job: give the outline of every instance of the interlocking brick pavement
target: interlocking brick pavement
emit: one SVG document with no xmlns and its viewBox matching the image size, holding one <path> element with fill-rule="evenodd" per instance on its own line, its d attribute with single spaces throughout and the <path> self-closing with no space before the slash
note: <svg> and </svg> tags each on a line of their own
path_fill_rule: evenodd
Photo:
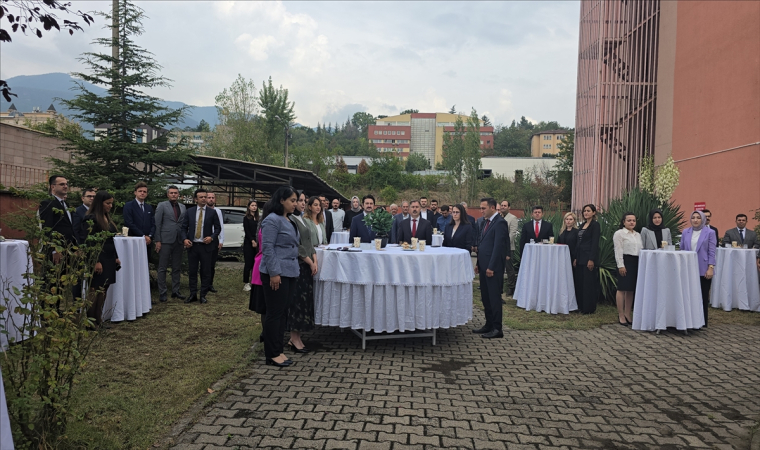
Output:
<svg viewBox="0 0 760 450">
<path fill-rule="evenodd" d="M 250 373 L 225 391 L 200 420 L 176 439 L 175 449 L 257 448 L 382 449 L 468 448 L 473 449 L 684 449 L 689 448 L 722 449 L 749 448 L 749 431 L 760 414 L 760 327 L 718 325 L 686 336 L 679 333 L 650 334 L 615 325 L 584 331 L 505 331 L 505 339 L 486 341 L 470 332 L 471 325 L 438 332 L 438 344 L 432 347 L 430 338 L 372 341 L 363 352 L 359 339 L 350 332 L 321 327 L 304 339 L 315 351 L 307 355 L 291 355 L 297 364 L 280 370 L 256 361 L 250 368 Z M 475 310 L 475 325 L 482 323 L 482 312 Z"/>
</svg>

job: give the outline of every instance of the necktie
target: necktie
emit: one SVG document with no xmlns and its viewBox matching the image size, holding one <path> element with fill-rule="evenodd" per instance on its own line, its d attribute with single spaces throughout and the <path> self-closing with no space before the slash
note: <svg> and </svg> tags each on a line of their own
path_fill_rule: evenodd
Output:
<svg viewBox="0 0 760 450">
<path fill-rule="evenodd" d="M 539 235 L 539 222 L 536 221 L 535 224 L 535 233 L 537 239 Z"/>
<path fill-rule="evenodd" d="M 740 229 L 739 232 L 740 230 L 740 236 L 742 245 L 744 242 L 744 229 Z"/>
<path fill-rule="evenodd" d="M 175 218 L 175 221 L 178 221 L 179 214 L 179 210 L 178 206 L 176 202 L 172 203 L 172 206 Z"/>
<path fill-rule="evenodd" d="M 145 212 L 144 205 L 144 203 L 140 203 L 140 206 L 143 213 Z"/>
<path fill-rule="evenodd" d="M 416 223 L 417 219 L 413 219 L 412 233 L 412 237 L 416 237 L 417 226 Z"/>
<path fill-rule="evenodd" d="M 490 220 L 486 218 L 483 233 L 484 235 L 487 231 L 488 227 L 490 223 Z"/>
<path fill-rule="evenodd" d="M 70 213 L 69 213 L 67 204 L 66 204 L 65 200 L 63 201 L 61 201 L 63 208 L 64 211 L 70 222 L 72 222 Z"/>
<path fill-rule="evenodd" d="M 202 233 L 203 214 L 204 208 L 200 208 L 200 209 L 195 235 L 195 239 L 201 239 Z"/>
</svg>

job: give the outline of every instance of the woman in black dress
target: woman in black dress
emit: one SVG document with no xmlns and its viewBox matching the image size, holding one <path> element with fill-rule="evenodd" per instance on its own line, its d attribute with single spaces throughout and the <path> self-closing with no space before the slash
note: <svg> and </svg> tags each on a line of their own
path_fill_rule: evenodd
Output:
<svg viewBox="0 0 760 450">
<path fill-rule="evenodd" d="M 444 231 L 444 236 L 443 247 L 452 247 L 464 249 L 470 251 L 473 245 L 473 229 L 467 217 L 466 209 L 462 205 L 458 204 L 453 206 L 452 211 L 452 220 L 446 227 Z"/>
<path fill-rule="evenodd" d="M 599 288 L 599 244 L 601 229 L 596 216 L 597 211 L 595 205 L 589 204 L 583 207 L 584 224 L 578 231 L 578 245 L 576 250 L 575 269 L 575 287 L 578 306 L 580 314 L 590 314 L 596 311 Z"/>
<path fill-rule="evenodd" d="M 247 206 L 246 213 L 243 221 L 244 235 L 243 249 L 244 257 L 244 291 L 251 291 L 251 273 L 258 248 L 257 237 L 256 235 L 258 227 L 259 215 L 257 204 L 255 200 L 250 200 Z"/>
<path fill-rule="evenodd" d="M 565 214 L 563 221 L 564 228 L 557 240 L 557 244 L 563 244 L 568 246 L 569 250 L 570 263 L 574 265 L 576 249 L 577 249 L 578 239 L 577 216 L 572 211 Z"/>
<path fill-rule="evenodd" d="M 104 241 L 94 269 L 94 272 L 89 284 L 89 296 L 92 302 L 87 310 L 87 317 L 93 319 L 97 326 L 102 325 L 102 314 L 106 296 L 109 286 L 115 282 L 116 274 L 120 264 L 113 237 L 109 236 Z M 114 197 L 103 189 L 97 193 L 89 210 L 82 223 L 82 236 L 88 236 L 86 245 L 96 245 L 95 236 L 105 231 L 109 233 L 115 234 L 117 230 L 116 226 L 111 217 L 110 213 L 113 209 Z"/>
<path fill-rule="evenodd" d="M 304 192 L 299 192 L 295 213 L 289 218 L 297 227 L 300 238 L 298 249 L 299 269 L 299 276 L 296 281 L 295 297 L 287 313 L 287 327 L 290 331 L 290 340 L 288 344 L 295 353 L 309 353 L 301 338 L 301 332 L 314 330 L 314 301 L 313 278 L 317 271 L 316 248 L 318 244 L 314 223 L 310 218 L 303 215 L 306 208 L 317 210 L 316 214 L 321 215 L 321 208 L 319 198 L 314 196 L 307 201 Z"/>
</svg>

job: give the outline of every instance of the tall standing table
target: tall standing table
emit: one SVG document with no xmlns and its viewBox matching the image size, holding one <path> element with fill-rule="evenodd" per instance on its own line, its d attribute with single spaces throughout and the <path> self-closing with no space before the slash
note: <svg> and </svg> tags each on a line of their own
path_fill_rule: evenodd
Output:
<svg viewBox="0 0 760 450">
<path fill-rule="evenodd" d="M 109 319 L 113 322 L 119 322 L 125 320 L 131 321 L 148 313 L 152 309 L 149 273 L 147 261 L 147 248 L 144 237 L 124 237 L 116 236 L 114 240 L 117 252 L 121 263 L 122 269 L 116 273 L 116 282 L 109 287 L 103 311 L 103 320 Z"/>
<path fill-rule="evenodd" d="M 551 314 L 567 314 L 571 311 L 578 309 L 573 280 L 571 259 L 568 246 L 559 244 L 526 244 L 522 253 L 518 277 L 513 297 L 517 302 L 517 306 L 527 310 L 544 311 Z"/>
<path fill-rule="evenodd" d="M 751 311 L 760 312 L 760 285 L 758 281 L 758 272 L 756 264 L 757 250 L 753 249 L 718 248 L 716 254 L 716 264 L 711 289 L 711 306 L 715 308 L 722 308 L 726 311 L 730 311 L 734 308 Z"/>
<path fill-rule="evenodd" d="M 474 273 L 469 251 L 453 248 L 432 248 L 428 246 L 425 251 L 405 251 L 398 247 L 388 247 L 382 250 L 364 249 L 360 252 L 347 252 L 332 250 L 336 246 L 331 245 L 328 249 L 317 249 L 319 267 L 315 280 L 315 324 L 348 328 L 362 338 L 362 348 L 366 349 L 366 340 L 408 337 L 432 337 L 435 346 L 435 329 L 448 328 L 466 324 L 472 317 L 472 285 Z M 399 331 L 405 334 L 383 335 L 366 335 L 369 331 L 389 333 Z M 407 333 L 416 329 L 423 332 Z"/>
<path fill-rule="evenodd" d="M 20 300 L 14 291 L 14 287 L 20 291 L 28 283 L 24 273 L 33 273 L 32 261 L 28 253 L 28 241 L 10 239 L 0 243 L 0 304 L 8 308 L 5 312 L 0 314 L 0 327 L 9 333 L 0 333 L 0 350 L 6 347 L 10 338 L 14 343 L 23 340 L 18 328 L 26 326 L 23 322 L 25 318 L 23 315 L 13 312 L 14 308 L 21 305 Z"/>
<path fill-rule="evenodd" d="M 695 251 L 642 250 L 639 257 L 638 276 L 634 304 L 635 302 L 632 329 L 644 331 L 660 331 L 672 326 L 679 330 L 697 329 L 705 326 L 699 275 L 698 259 Z"/>
</svg>

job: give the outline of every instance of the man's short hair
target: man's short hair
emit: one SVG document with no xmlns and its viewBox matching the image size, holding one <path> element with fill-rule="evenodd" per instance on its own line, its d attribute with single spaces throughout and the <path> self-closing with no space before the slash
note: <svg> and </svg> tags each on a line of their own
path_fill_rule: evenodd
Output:
<svg viewBox="0 0 760 450">
<path fill-rule="evenodd" d="M 705 213 L 710 213 L 711 215 L 711 211 L 708 209 L 703 209 L 702 212 Z"/>
<path fill-rule="evenodd" d="M 417 199 L 413 200 L 409 202 L 410 206 L 412 205 L 410 204 L 416 203 L 420 204 L 421 207 L 421 204 L 420 200 L 415 200 Z"/>
<path fill-rule="evenodd" d="M 408 206 L 410 202 L 406 200 L 404 200 L 401 202 L 401 205 L 402 207 L 405 202 Z"/>
<path fill-rule="evenodd" d="M 438 203 L 438 200 L 434 199 L 431 199 L 430 202 L 433 203 L 433 202 Z"/>
<path fill-rule="evenodd" d="M 737 215 L 736 216 L 735 220 L 737 220 L 741 217 L 745 217 L 743 218 L 747 219 L 747 215 L 742 213 L 741 213 Z"/>
<path fill-rule="evenodd" d="M 174 185 L 170 185 L 167 189 L 167 193 L 171 190 L 175 190 L 179 191 L 179 188 L 178 187 Z"/>
<path fill-rule="evenodd" d="M 89 188 L 84 189 L 82 193 L 82 197 L 85 197 L 88 192 L 90 192 L 97 193 L 97 189 L 91 187 Z"/>
<path fill-rule="evenodd" d="M 443 211 L 449 211 L 449 206 L 447 205 L 442 205 L 441 207 L 440 205 L 440 210 Z"/>
<path fill-rule="evenodd" d="M 194 193 L 194 198 L 197 198 L 198 194 L 201 193 L 208 193 L 208 191 L 207 190 L 203 188 L 198 188 Z"/>
<path fill-rule="evenodd" d="M 366 199 L 371 199 L 373 202 L 373 204 L 376 203 L 375 197 L 370 194 L 367 195 L 365 195 L 362 199 L 362 205 L 363 205 Z"/>
<path fill-rule="evenodd" d="M 146 188 L 147 190 L 148 186 L 147 183 L 143 181 L 140 181 L 135 184 L 135 186 L 133 192 L 136 191 L 141 188 Z"/>
<path fill-rule="evenodd" d="M 427 198 L 428 197 L 422 196 L 418 199 L 420 200 L 424 199 L 427 200 Z"/>
<path fill-rule="evenodd" d="M 532 212 L 536 210 L 541 210 L 542 213 L 544 210 L 543 206 L 539 205 L 534 205 L 532 209 Z"/>
<path fill-rule="evenodd" d="M 324 195 L 318 195 L 318 197 L 320 200 L 321 202 L 321 199 L 325 199 L 326 201 L 327 197 Z"/>
<path fill-rule="evenodd" d="M 488 197 L 484 198 L 481 198 L 481 203 L 483 202 L 487 202 L 488 206 L 490 206 L 494 208 L 496 208 L 497 204 L 496 200 L 492 197 Z"/>
<path fill-rule="evenodd" d="M 502 200 L 502 202 L 506 202 L 508 205 L 509 208 L 511 205 L 509 201 L 505 199 L 506 200 Z"/>
<path fill-rule="evenodd" d="M 56 184 L 57 177 L 58 178 L 66 178 L 60 175 L 53 175 L 49 177 L 49 185 L 51 186 L 55 184 Z"/>
<path fill-rule="evenodd" d="M 395 206 L 396 207 L 397 207 L 399 206 L 394 203 L 393 202 L 390 206 L 389 204 L 389 208 L 391 208 Z"/>
</svg>

